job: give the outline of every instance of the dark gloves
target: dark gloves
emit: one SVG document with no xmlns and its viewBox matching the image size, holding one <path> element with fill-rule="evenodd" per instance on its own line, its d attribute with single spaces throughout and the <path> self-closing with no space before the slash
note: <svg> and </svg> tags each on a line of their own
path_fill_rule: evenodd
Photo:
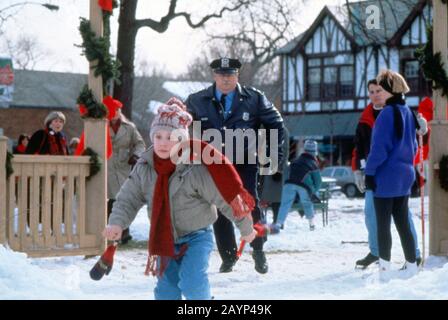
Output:
<svg viewBox="0 0 448 320">
<path fill-rule="evenodd" d="M 374 192 L 376 189 L 376 185 L 374 177 L 375 176 L 367 175 L 365 177 L 365 186 L 366 190 L 370 190 Z"/>
<path fill-rule="evenodd" d="M 133 166 L 138 162 L 136 161 L 140 158 L 136 155 L 133 155 L 129 158 L 128 163 L 129 165 Z"/>
<path fill-rule="evenodd" d="M 272 175 L 272 180 L 276 182 L 278 182 L 282 180 L 282 173 L 280 172 L 276 172 L 276 173 Z"/>
</svg>

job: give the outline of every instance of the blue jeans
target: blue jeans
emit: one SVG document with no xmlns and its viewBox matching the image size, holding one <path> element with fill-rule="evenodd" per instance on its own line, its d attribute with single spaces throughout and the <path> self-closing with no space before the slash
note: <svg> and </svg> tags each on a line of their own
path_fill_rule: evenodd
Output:
<svg viewBox="0 0 448 320">
<path fill-rule="evenodd" d="M 155 299 L 160 300 L 182 300 L 182 295 L 188 300 L 207 300 L 211 299 L 210 286 L 207 271 L 209 264 L 210 255 L 214 245 L 212 229 L 210 227 L 204 229 L 198 230 L 178 239 L 175 244 L 175 252 L 178 253 L 180 248 L 183 244 L 187 244 L 187 249 L 184 255 L 177 260 L 171 259 L 166 269 L 161 277 L 159 275 L 157 284 L 154 290 Z"/>
<path fill-rule="evenodd" d="M 283 186 L 282 192 L 281 203 L 277 220 L 277 223 L 281 225 L 284 224 L 288 214 L 293 204 L 297 194 L 299 194 L 301 203 L 305 213 L 306 219 L 312 219 L 314 216 L 314 207 L 307 190 L 304 188 L 294 184 L 288 183 Z"/>
<path fill-rule="evenodd" d="M 365 216 L 365 223 L 367 228 L 368 234 L 368 238 L 369 248 L 372 255 L 379 257 L 378 241 L 377 236 L 377 224 L 375 211 L 373 197 L 373 192 L 370 190 L 366 190 L 365 195 L 365 210 L 364 208 Z M 420 250 L 418 244 L 418 239 L 415 227 L 412 218 L 412 213 L 411 213 L 409 209 L 409 214 L 408 212 L 410 228 L 414 239 L 416 250 L 416 257 L 421 257 Z"/>
</svg>

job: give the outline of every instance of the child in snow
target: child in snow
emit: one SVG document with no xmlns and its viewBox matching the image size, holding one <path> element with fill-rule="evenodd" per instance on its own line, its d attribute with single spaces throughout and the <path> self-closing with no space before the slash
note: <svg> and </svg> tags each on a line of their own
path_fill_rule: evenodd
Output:
<svg viewBox="0 0 448 320">
<path fill-rule="evenodd" d="M 151 224 L 148 245 L 149 257 L 145 274 L 157 275 L 158 280 L 154 292 L 156 299 L 171 300 L 178 300 L 183 298 L 197 300 L 211 298 L 207 271 L 210 254 L 213 248 L 213 236 L 211 226 L 217 219 L 217 208 L 236 224 L 240 230 L 243 240 L 251 242 L 256 236 L 250 213 L 255 203 L 249 193 L 245 190 L 237 173 L 228 160 L 214 148 L 200 141 L 188 140 L 188 127 L 193 119 L 182 102 L 174 98 L 158 109 L 158 113 L 151 126 L 150 135 L 153 146 L 143 153 L 126 181 L 119 191 L 110 216 L 108 225 L 102 234 L 109 240 L 120 239 L 122 231 L 129 226 L 142 206 L 146 203 Z M 188 145 L 188 149 L 182 148 L 182 158 L 186 153 L 190 158 L 197 157 L 197 148 L 212 150 L 213 159 L 220 158 L 224 164 L 208 163 L 195 164 L 179 163 L 173 159 L 179 154 L 179 137 L 183 138 L 183 146 Z"/>
<path fill-rule="evenodd" d="M 365 171 L 365 185 L 367 190 L 372 190 L 374 194 L 374 203 L 376 215 L 380 265 L 380 280 L 387 281 L 390 276 L 390 263 L 392 242 L 390 226 L 392 216 L 400 237 L 406 260 L 404 271 L 404 277 L 409 277 L 417 274 L 416 252 L 414 239 L 412 235 L 408 218 L 408 200 L 415 177 L 413 162 L 417 150 L 416 133 L 417 120 L 405 101 L 403 95 L 410 91 L 407 83 L 401 75 L 390 70 L 385 70 L 378 75 L 377 82 L 383 89 L 386 101 L 386 105 L 377 118 L 373 130 L 371 150 L 368 156 Z"/>
<path fill-rule="evenodd" d="M 291 163 L 289 171 L 289 176 L 285 183 L 282 192 L 281 203 L 277 222 L 271 225 L 271 234 L 278 234 L 282 226 L 285 222 L 289 212 L 296 198 L 297 194 L 300 196 L 300 202 L 304 209 L 307 220 L 308 218 L 310 230 L 314 231 L 315 227 L 314 220 L 314 206 L 312 200 L 320 188 L 322 181 L 317 159 L 318 153 L 318 145 L 316 141 L 312 140 L 306 140 L 304 146 L 304 152 L 296 159 Z"/>
</svg>

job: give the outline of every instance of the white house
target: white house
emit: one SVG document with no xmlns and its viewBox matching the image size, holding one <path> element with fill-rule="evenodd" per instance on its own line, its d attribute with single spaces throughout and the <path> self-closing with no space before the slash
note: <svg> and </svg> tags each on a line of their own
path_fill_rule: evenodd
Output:
<svg viewBox="0 0 448 320">
<path fill-rule="evenodd" d="M 334 159 L 339 159 L 341 163 L 345 163 L 351 152 L 353 137 L 360 113 L 368 103 L 367 82 L 375 77 L 381 69 L 388 68 L 398 71 L 404 75 L 412 91 L 406 96 L 409 106 L 416 107 L 421 99 L 428 94 L 428 85 L 421 74 L 418 61 L 414 56 L 415 49 L 426 42 L 426 24 L 432 22 L 432 7 L 429 0 L 371 0 L 351 3 L 341 8 L 326 6 L 309 28 L 284 47 L 280 49 L 283 91 L 282 98 L 282 112 L 291 135 L 297 139 L 312 137 L 317 138 L 327 144 L 327 150 L 335 150 Z M 369 24 L 373 21 L 375 29 L 369 29 Z"/>
</svg>

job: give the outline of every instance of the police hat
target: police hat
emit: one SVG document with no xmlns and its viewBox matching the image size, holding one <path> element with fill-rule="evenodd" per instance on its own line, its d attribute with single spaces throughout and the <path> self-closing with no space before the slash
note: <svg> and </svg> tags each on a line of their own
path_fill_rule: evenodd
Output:
<svg viewBox="0 0 448 320">
<path fill-rule="evenodd" d="M 224 58 L 219 58 L 221 59 L 216 59 L 211 62 L 210 67 L 212 68 L 215 73 L 224 74 L 232 74 L 237 73 L 242 64 L 241 63 L 238 59 Z"/>
</svg>

